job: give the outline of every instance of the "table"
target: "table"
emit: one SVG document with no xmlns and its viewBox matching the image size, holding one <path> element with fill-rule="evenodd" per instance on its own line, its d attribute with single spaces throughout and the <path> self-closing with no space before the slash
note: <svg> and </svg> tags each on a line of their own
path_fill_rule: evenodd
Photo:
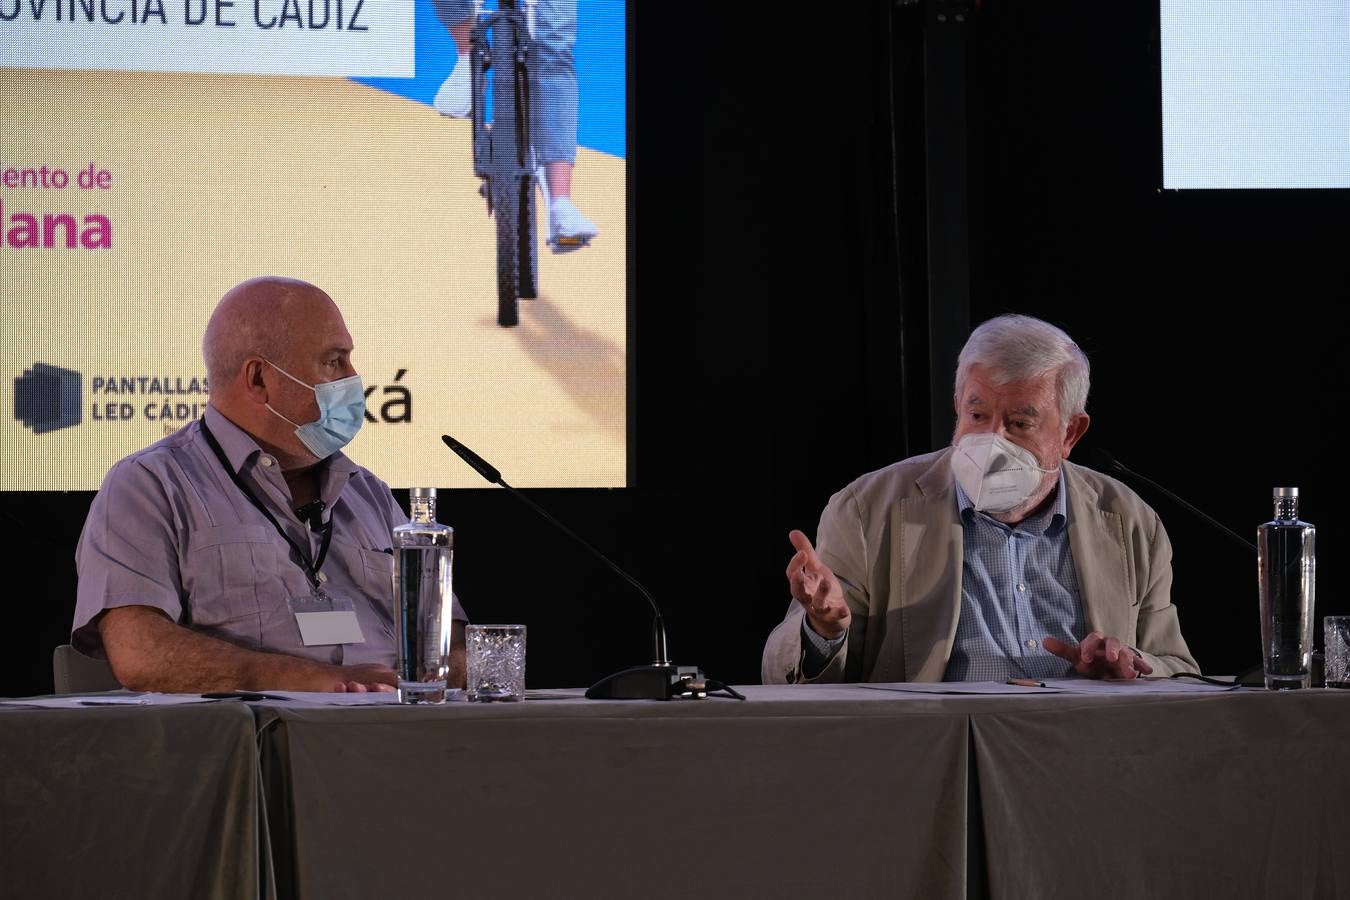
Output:
<svg viewBox="0 0 1350 900">
<path fill-rule="evenodd" d="M 270 793 L 274 835 L 289 834 L 291 846 L 275 848 L 281 895 L 322 898 L 454 894 L 501 897 L 762 897 L 964 897 L 969 731 L 967 717 L 930 704 L 898 702 L 891 694 L 848 688 L 748 688 L 749 702 L 722 699 L 664 702 L 587 701 L 581 698 L 420 708 L 257 706 Z"/>
<path fill-rule="evenodd" d="M 1081 898 L 1092 886 L 1111 886 L 1105 893 L 1117 897 L 1310 898 L 1350 897 L 1350 692 L 1319 689 L 1279 693 L 1245 689 L 1239 692 L 1205 696 L 1035 700 L 1033 706 L 995 709 L 972 716 L 971 727 L 991 897 Z"/>
<path fill-rule="evenodd" d="M 271 870 L 259 824 L 259 788 L 254 719 L 239 703 L 169 707 L 20 710 L 0 707 L 0 896 L 19 898 L 207 898 L 211 900 L 257 898 Z"/>
<path fill-rule="evenodd" d="M 1312 898 L 1350 896 L 1350 864 L 1340 826 L 1350 801 L 1350 691 L 1321 690 L 1187 695 L 993 697 L 901 694 L 862 686 L 745 687 L 749 701 L 587 702 L 576 691 L 514 704 L 342 708 L 286 702 L 135 709 L 0 711 L 4 793 L 0 824 L 0 894 L 20 896 L 237 897 L 267 895 L 326 898 L 461 894 L 513 897 L 1067 897 L 1101 892 L 1122 896 Z"/>
<path fill-rule="evenodd" d="M 1350 893 L 1350 860 L 1336 826 L 1350 801 L 1350 691 L 1116 696 L 915 696 L 853 686 L 746 687 L 747 701 L 644 703 L 532 700 L 516 705 L 452 704 L 442 708 L 301 709 L 278 704 L 254 710 L 268 728 L 261 747 L 285 786 L 294 817 L 272 829 L 293 840 L 291 891 L 304 898 L 397 895 L 452 886 L 471 895 L 623 897 L 1079 897 L 1109 883 L 1115 896 L 1233 897 L 1343 897 Z"/>
</svg>

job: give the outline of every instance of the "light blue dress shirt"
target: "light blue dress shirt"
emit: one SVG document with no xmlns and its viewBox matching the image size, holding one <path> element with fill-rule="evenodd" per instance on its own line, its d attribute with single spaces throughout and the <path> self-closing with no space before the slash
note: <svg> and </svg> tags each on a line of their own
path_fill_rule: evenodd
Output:
<svg viewBox="0 0 1350 900">
<path fill-rule="evenodd" d="M 1064 677 L 1072 673 L 1072 665 L 1041 648 L 1041 639 L 1047 634 L 1074 645 L 1081 639 L 1084 629 L 1080 590 L 1068 539 L 1068 507 L 1062 468 L 1051 505 L 1014 526 L 1005 525 L 974 509 L 966 493 L 956 484 L 957 507 L 963 521 L 963 555 L 961 607 L 953 650 L 944 674 L 944 681 L 1002 681 L 1009 677 L 1044 678 Z"/>
<path fill-rule="evenodd" d="M 1073 666 L 1041 648 L 1042 637 L 1049 635 L 1075 645 L 1085 633 L 1079 585 L 1068 540 L 1068 504 L 1063 469 L 1051 504 L 1042 511 L 1010 527 L 976 510 L 958 483 L 955 492 L 963 527 L 962 599 L 955 641 L 944 675 L 944 681 L 1002 681 L 1011 677 L 1042 679 L 1071 675 Z M 830 641 L 815 633 L 803 618 L 803 671 L 809 676 L 820 671 L 844 643 L 846 635 Z"/>
</svg>

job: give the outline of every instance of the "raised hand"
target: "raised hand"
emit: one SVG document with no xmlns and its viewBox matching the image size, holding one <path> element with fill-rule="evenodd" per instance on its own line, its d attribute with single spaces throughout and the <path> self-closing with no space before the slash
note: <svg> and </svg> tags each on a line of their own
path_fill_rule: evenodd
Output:
<svg viewBox="0 0 1350 900">
<path fill-rule="evenodd" d="M 789 562 L 786 573 L 788 579 L 791 596 L 803 606 L 810 628 L 826 639 L 835 639 L 846 632 L 851 621 L 851 613 L 845 600 L 841 586 L 834 574 L 820 559 L 809 539 L 799 529 L 789 532 L 789 540 L 797 551 Z"/>
</svg>

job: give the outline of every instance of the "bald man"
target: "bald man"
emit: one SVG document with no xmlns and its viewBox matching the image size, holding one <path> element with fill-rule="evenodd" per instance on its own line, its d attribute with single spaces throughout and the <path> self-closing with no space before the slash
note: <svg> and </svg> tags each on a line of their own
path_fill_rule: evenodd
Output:
<svg viewBox="0 0 1350 900">
<path fill-rule="evenodd" d="M 391 690 L 395 683 L 391 529 L 408 520 L 384 482 L 340 452 L 364 422 L 364 391 L 352 362 L 353 340 L 334 301 L 320 289 L 303 281 L 262 276 L 227 291 L 210 318 L 202 345 L 211 395 L 204 417 L 114 465 L 94 499 L 77 550 L 78 594 L 71 641 L 79 651 L 107 659 L 119 681 L 129 689 L 169 692 L 252 690 L 348 691 Z M 451 684 L 464 685 L 463 612 L 455 605 Z M 324 633 L 311 627 L 311 612 L 339 612 L 341 633 Z"/>
</svg>

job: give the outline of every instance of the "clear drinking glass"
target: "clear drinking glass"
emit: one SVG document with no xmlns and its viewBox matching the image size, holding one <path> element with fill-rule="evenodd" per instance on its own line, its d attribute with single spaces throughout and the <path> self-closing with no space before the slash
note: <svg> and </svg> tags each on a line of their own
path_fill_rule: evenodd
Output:
<svg viewBox="0 0 1350 900">
<path fill-rule="evenodd" d="M 1350 615 L 1324 616 L 1324 670 L 1326 687 L 1350 689 Z"/>
<path fill-rule="evenodd" d="M 467 680 L 466 699 L 480 701 L 514 701 L 523 699 L 525 691 L 526 641 L 526 625 L 467 625 L 466 630 Z"/>
</svg>

